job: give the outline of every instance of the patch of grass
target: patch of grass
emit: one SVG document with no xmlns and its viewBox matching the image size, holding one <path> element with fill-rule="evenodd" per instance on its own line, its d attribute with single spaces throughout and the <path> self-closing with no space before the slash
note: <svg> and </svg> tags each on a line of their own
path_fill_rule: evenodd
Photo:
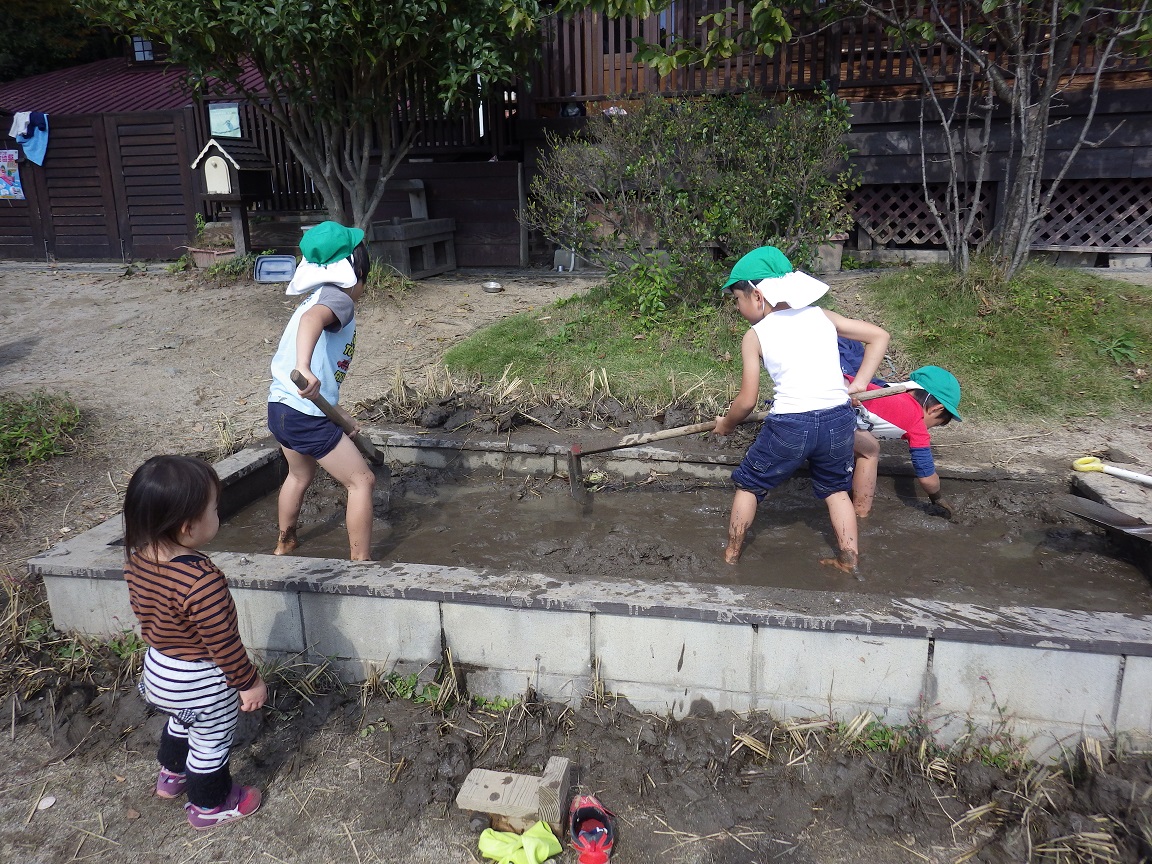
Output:
<svg viewBox="0 0 1152 864">
<path fill-rule="evenodd" d="M 256 260 L 259 254 L 268 254 L 266 253 L 250 253 L 242 256 L 238 255 L 221 259 L 204 270 L 205 278 L 214 280 L 220 283 L 237 281 L 252 278 Z"/>
<path fill-rule="evenodd" d="M 1091 414 L 1107 415 L 1152 406 L 1152 385 L 1146 368 L 1152 361 L 1152 290 L 1078 270 L 1031 265 L 1000 290 L 977 267 L 965 283 L 945 268 L 918 268 L 886 275 L 868 288 L 870 302 L 882 312 L 882 321 L 901 350 L 920 364 L 934 364 L 950 369 L 961 381 L 964 393 L 961 413 L 993 418 L 1057 417 Z"/>
<path fill-rule="evenodd" d="M 1152 290 L 1079 270 L 1032 264 L 1007 285 L 998 285 L 989 267 L 979 262 L 964 281 L 946 267 L 907 268 L 887 274 L 872 284 L 855 287 L 875 311 L 875 321 L 891 331 L 893 349 L 919 365 L 940 365 L 955 373 L 963 387 L 962 415 L 1002 420 L 1113 414 L 1152 407 Z M 691 403 L 706 417 L 724 409 L 740 385 L 739 341 L 747 326 L 730 305 L 677 306 L 660 311 L 656 325 L 629 309 L 612 285 L 605 284 L 584 295 L 533 313 L 505 319 L 452 348 L 443 358 L 448 369 L 490 382 L 512 376 L 585 404 L 606 395 L 653 413 L 669 405 Z M 761 395 L 772 392 L 765 377 Z"/>
<path fill-rule="evenodd" d="M 596 289 L 588 294 L 557 303 L 543 311 L 507 318 L 481 331 L 449 350 L 443 361 L 449 369 L 491 380 L 516 376 L 546 389 L 613 397 L 626 404 L 640 404 L 652 409 L 690 400 L 708 413 L 727 405 L 740 381 L 739 343 L 747 326 L 730 306 L 671 307 L 662 313 L 657 326 L 628 311 L 607 289 Z"/>
<path fill-rule="evenodd" d="M 24 396 L 0 393 L 0 469 L 15 461 L 28 464 L 71 452 L 75 442 L 72 436 L 80 421 L 80 411 L 68 396 L 39 392 Z"/>
<path fill-rule="evenodd" d="M 386 297 L 394 297 L 410 290 L 414 287 L 415 283 L 394 267 L 375 258 L 371 263 L 367 278 L 364 298 L 369 303 L 376 302 Z"/>
</svg>

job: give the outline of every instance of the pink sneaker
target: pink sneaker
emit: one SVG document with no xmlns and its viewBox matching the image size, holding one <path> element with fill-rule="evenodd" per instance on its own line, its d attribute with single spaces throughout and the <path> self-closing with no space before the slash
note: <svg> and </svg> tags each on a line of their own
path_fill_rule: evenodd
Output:
<svg viewBox="0 0 1152 864">
<path fill-rule="evenodd" d="M 190 826 L 198 830 L 204 830 L 226 823 L 239 820 L 257 811 L 262 804 L 262 796 L 257 787 L 234 785 L 225 801 L 217 808 L 203 809 L 190 803 L 184 804 Z"/>
<path fill-rule="evenodd" d="M 179 797 L 185 793 L 187 782 L 186 774 L 173 772 L 161 767 L 155 785 L 155 796 L 164 799 L 173 799 Z"/>
</svg>

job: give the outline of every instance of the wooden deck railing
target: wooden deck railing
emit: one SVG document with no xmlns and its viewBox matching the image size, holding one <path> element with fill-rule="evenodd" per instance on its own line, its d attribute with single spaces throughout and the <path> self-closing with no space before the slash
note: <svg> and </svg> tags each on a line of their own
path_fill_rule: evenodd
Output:
<svg viewBox="0 0 1152 864">
<path fill-rule="evenodd" d="M 735 56 L 711 69 L 695 68 L 677 70 L 664 77 L 634 59 L 636 39 L 657 43 L 676 36 L 702 44 L 706 34 L 696 23 L 702 13 L 717 10 L 716 0 L 687 0 L 671 4 L 666 11 L 656 15 L 612 20 L 594 11 L 567 18 L 557 15 L 548 20 L 543 28 L 541 56 L 532 78 L 531 101 L 543 105 L 581 101 L 597 101 L 654 94 L 668 95 L 759 90 L 809 90 L 825 82 L 832 90 L 849 91 L 860 98 L 882 98 L 882 90 L 919 86 L 920 78 L 912 53 L 898 47 L 879 22 L 869 19 L 845 19 L 821 26 L 812 18 L 794 9 L 789 16 L 797 37 L 782 46 L 770 57 L 748 53 Z M 920 60 L 943 81 L 956 75 L 958 59 L 953 49 L 940 42 L 921 53 Z M 1096 51 L 1087 39 L 1074 47 L 1072 63 L 1077 74 L 1085 77 L 1094 71 Z M 1110 63 L 1112 73 L 1152 71 L 1152 61 L 1126 56 Z M 734 3 L 729 18 L 729 35 L 749 16 L 752 3 Z"/>
</svg>

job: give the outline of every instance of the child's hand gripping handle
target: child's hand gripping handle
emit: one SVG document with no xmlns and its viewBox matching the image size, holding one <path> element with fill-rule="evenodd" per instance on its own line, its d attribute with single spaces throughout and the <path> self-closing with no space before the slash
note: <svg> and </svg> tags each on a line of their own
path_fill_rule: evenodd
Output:
<svg viewBox="0 0 1152 864">
<path fill-rule="evenodd" d="M 329 419 L 343 430 L 351 439 L 364 456 L 374 465 L 380 465 L 384 463 L 384 458 L 377 448 L 362 435 L 354 431 L 354 427 L 350 424 L 344 414 L 337 410 L 324 396 L 318 394 L 310 399 L 324 414 Z M 292 382 L 302 391 L 308 384 L 308 380 L 297 370 L 293 369 L 290 375 Z"/>
</svg>

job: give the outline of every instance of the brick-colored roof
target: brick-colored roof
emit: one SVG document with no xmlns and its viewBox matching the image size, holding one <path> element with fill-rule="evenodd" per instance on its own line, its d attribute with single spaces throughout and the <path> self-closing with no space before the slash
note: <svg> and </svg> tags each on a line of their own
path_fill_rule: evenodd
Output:
<svg viewBox="0 0 1152 864">
<path fill-rule="evenodd" d="M 49 114 L 80 114 L 164 110 L 179 109 L 194 102 L 183 82 L 183 68 L 165 63 L 132 65 L 125 57 L 117 57 L 0 84 L 0 112 L 39 111 Z M 259 80 L 258 75 L 250 70 L 248 77 L 254 85 Z"/>
</svg>

